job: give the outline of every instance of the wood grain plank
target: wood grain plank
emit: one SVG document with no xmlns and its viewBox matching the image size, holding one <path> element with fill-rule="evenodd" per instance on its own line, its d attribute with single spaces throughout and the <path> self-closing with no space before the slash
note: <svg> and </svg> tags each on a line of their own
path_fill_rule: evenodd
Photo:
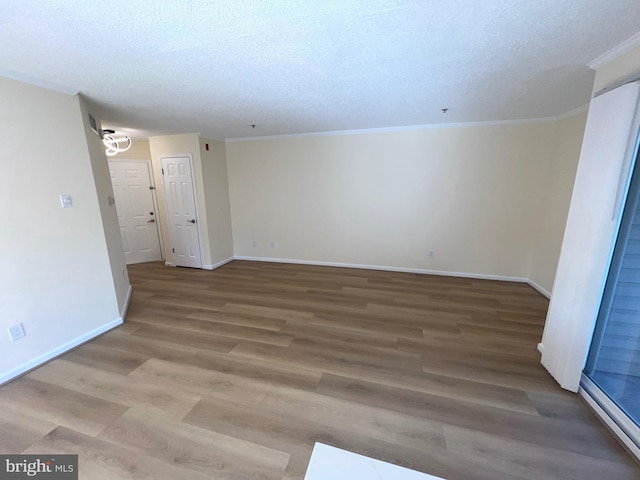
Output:
<svg viewBox="0 0 640 480">
<path fill-rule="evenodd" d="M 18 454 L 40 439 L 55 428 L 58 424 L 48 421 L 30 415 L 26 413 L 20 407 L 5 403 L 0 410 L 0 451 L 4 454 Z"/>
<path fill-rule="evenodd" d="M 211 370 L 234 375 L 249 379 L 254 379 L 269 382 L 275 385 L 286 386 L 304 390 L 314 390 L 320 381 L 321 373 L 316 370 L 304 368 L 291 362 L 283 363 L 263 358 L 258 359 L 222 354 L 215 352 L 202 352 L 194 353 L 194 357 L 187 360 L 181 360 L 181 363 L 187 364 Z"/>
<path fill-rule="evenodd" d="M 73 362 L 87 366 L 93 367 L 108 371 L 125 375 L 129 373 L 149 359 L 146 355 L 133 351 L 118 351 L 103 347 L 95 343 L 89 343 L 81 346 L 64 355 L 64 360 Z M 129 329 L 129 333 L 136 331 L 139 327 L 135 329 Z"/>
<path fill-rule="evenodd" d="M 504 475 L 518 474 L 526 478 L 545 480 L 568 479 L 579 480 L 583 478 L 582 474 L 576 472 L 576 465 L 580 465 L 581 470 L 589 472 L 595 478 L 614 478 L 618 480 L 630 480 L 638 478 L 636 472 L 632 472 L 616 463 L 549 447 L 543 447 L 531 448 L 530 444 L 458 427 L 450 425 L 444 427 L 448 448 L 462 457 L 470 457 L 494 469 L 502 470 Z"/>
<path fill-rule="evenodd" d="M 223 480 L 257 479 L 268 480 L 280 480 L 290 460 L 290 454 L 259 445 L 254 443 L 193 426 L 183 422 L 167 421 L 165 417 L 152 415 L 147 412 L 129 411 L 99 434 L 97 438 L 109 441 L 110 443 L 127 447 L 156 460 L 178 466 L 182 476 L 191 472 L 198 472 L 212 478 Z"/>
<path fill-rule="evenodd" d="M 237 398 L 242 398 L 245 403 L 259 404 L 266 395 L 271 385 L 269 382 L 254 379 L 250 379 L 188 365 L 183 365 L 155 359 L 151 359 L 128 376 L 129 379 L 161 386 L 168 391 L 189 392 L 197 395 L 198 400 L 204 395 L 233 401 Z M 195 406 L 195 402 L 189 408 Z"/>
<path fill-rule="evenodd" d="M 246 340 L 255 342 L 281 346 L 288 346 L 294 337 L 292 335 L 278 331 L 247 326 L 216 322 L 211 320 L 202 320 L 194 318 L 192 314 L 185 318 L 173 318 L 166 316 L 139 316 L 129 322 L 152 326 L 154 329 L 159 326 L 176 329 L 180 332 L 184 331 L 238 340 Z M 140 335 L 144 336 L 149 335 L 148 327 L 133 332 L 134 335 Z M 197 343 L 189 342 L 189 345 L 197 346 Z"/>
<path fill-rule="evenodd" d="M 185 470 L 181 462 L 150 457 L 130 448 L 99 439 L 59 426 L 26 450 L 25 454 L 40 454 L 44 452 L 51 454 L 75 454 L 79 456 L 79 468 L 80 478 L 94 480 L 111 480 L 115 479 L 130 480 L 150 479 L 167 480 L 174 480 L 178 478 L 188 478 L 192 480 L 200 480 L 211 479 L 210 475 L 195 471 L 188 472 L 188 477 L 185 477 Z"/>
<path fill-rule="evenodd" d="M 237 345 L 238 341 L 231 339 L 214 335 L 155 325 L 144 324 L 139 329 L 131 334 L 131 336 L 142 337 L 174 344 L 222 352 L 229 352 Z"/>
<path fill-rule="evenodd" d="M 43 382 L 27 377 L 22 377 L 0 388 L 0 405 L 16 408 L 19 406 L 21 413 L 43 420 L 45 422 L 64 426 L 89 435 L 94 435 L 98 433 L 108 424 L 124 413 L 130 407 L 104 399 L 69 390 L 59 386 Z"/>
<path fill-rule="evenodd" d="M 99 397 L 118 404 L 149 411 L 154 411 L 168 418 L 180 419 L 186 415 L 202 397 L 199 395 L 177 389 L 169 390 L 158 384 L 136 380 L 130 377 L 76 364 L 62 359 L 58 359 L 30 373 L 27 377 L 46 383 L 62 387 L 68 391 Z"/>
</svg>

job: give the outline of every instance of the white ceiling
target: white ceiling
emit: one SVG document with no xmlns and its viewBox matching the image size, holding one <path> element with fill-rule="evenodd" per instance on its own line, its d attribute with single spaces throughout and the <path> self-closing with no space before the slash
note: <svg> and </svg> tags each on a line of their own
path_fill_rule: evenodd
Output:
<svg viewBox="0 0 640 480">
<path fill-rule="evenodd" d="M 640 31 L 640 0 L 236 0 L 216 1 L 186 0 L 119 0 L 92 2 L 85 0 L 0 0 L 0 74 L 45 85 L 67 92 L 81 92 L 98 103 L 103 124 L 142 137 L 151 134 L 198 132 L 211 139 L 463 122 L 510 120 L 557 116 L 589 102 L 594 73 L 586 64 Z"/>
</svg>

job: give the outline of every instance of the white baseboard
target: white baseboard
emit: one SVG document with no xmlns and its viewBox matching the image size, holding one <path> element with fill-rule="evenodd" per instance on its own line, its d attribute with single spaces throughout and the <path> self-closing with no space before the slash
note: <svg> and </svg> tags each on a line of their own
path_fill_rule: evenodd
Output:
<svg viewBox="0 0 640 480">
<path fill-rule="evenodd" d="M 51 350 L 8 371 L 0 374 L 0 385 L 7 383 L 15 378 L 28 372 L 57 357 L 78 346 L 124 323 L 122 317 L 119 317 L 114 320 L 107 323 L 68 342 Z"/>
<path fill-rule="evenodd" d="M 214 270 L 234 260 L 235 259 L 233 256 L 226 259 L 216 263 L 212 265 L 203 265 L 202 268 L 208 270 Z"/>
<path fill-rule="evenodd" d="M 120 318 L 124 320 L 126 318 L 133 291 L 132 287 L 130 284 L 128 287 L 126 298 L 122 309 L 120 313 Z"/>
<path fill-rule="evenodd" d="M 530 286 L 536 290 L 544 296 L 549 299 L 551 298 L 551 293 L 531 279 L 528 279 L 527 282 Z"/>
<path fill-rule="evenodd" d="M 542 355 L 544 350 L 544 344 L 540 342 L 540 343 L 537 344 L 537 351 L 538 351 L 540 355 Z"/>
<path fill-rule="evenodd" d="M 524 277 L 517 277 L 496 275 L 446 271 L 410 268 L 360 264 L 329 262 L 320 261 L 298 260 L 275 258 L 270 258 L 243 256 L 235 256 L 234 259 L 238 260 L 296 264 L 324 266 L 347 268 L 375 270 L 407 273 L 411 273 L 457 277 L 492 280 L 506 281 L 524 283 L 528 283 L 528 279 Z"/>
</svg>

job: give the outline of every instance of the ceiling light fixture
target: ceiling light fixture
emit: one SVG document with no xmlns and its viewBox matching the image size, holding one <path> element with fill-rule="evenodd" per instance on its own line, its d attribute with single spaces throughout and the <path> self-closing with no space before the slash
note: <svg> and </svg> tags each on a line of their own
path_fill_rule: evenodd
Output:
<svg viewBox="0 0 640 480">
<path fill-rule="evenodd" d="M 132 145 L 132 139 L 128 136 L 123 136 L 115 137 L 115 131 L 110 129 L 102 129 L 103 137 L 103 142 L 106 147 L 106 156 L 114 156 L 118 153 L 126 152 Z"/>
</svg>

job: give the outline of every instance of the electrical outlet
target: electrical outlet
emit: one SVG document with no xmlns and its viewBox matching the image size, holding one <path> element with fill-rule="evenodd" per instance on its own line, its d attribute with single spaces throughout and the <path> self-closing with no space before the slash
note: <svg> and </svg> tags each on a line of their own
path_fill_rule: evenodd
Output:
<svg viewBox="0 0 640 480">
<path fill-rule="evenodd" d="M 258 241 L 254 240 L 252 242 L 252 247 L 255 248 L 257 247 L 257 242 Z"/>
<path fill-rule="evenodd" d="M 11 341 L 14 342 L 24 337 L 25 333 L 23 327 L 21 323 L 12 326 L 7 329 L 10 337 Z"/>
<path fill-rule="evenodd" d="M 275 247 L 276 249 L 276 243 L 275 241 L 271 241 L 270 244 L 270 248 L 274 249 Z"/>
<path fill-rule="evenodd" d="M 435 251 L 432 249 L 431 248 L 428 252 L 428 257 L 430 258 L 434 258 L 435 256 Z"/>
</svg>

